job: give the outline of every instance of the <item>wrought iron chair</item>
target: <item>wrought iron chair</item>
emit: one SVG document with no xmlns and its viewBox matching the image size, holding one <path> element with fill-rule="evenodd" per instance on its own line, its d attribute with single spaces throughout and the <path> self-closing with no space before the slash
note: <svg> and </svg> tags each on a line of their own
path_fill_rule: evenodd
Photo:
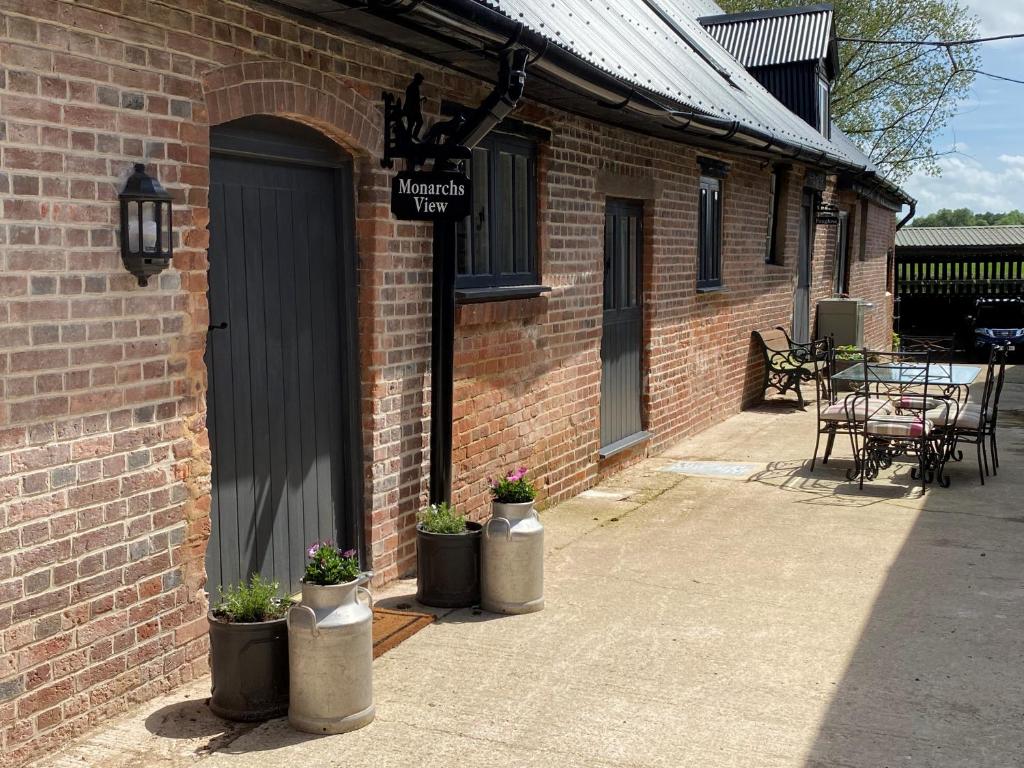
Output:
<svg viewBox="0 0 1024 768">
<path fill-rule="evenodd" d="M 951 336 L 900 336 L 899 351 L 915 353 L 926 352 L 931 354 L 932 362 L 939 363 L 952 363 L 955 350 L 955 338 Z"/>
<path fill-rule="evenodd" d="M 817 380 L 823 372 L 822 364 L 813 358 L 812 346 L 815 342 L 803 344 L 792 341 L 785 329 L 780 326 L 768 331 L 752 331 L 753 335 L 760 345 L 764 356 L 764 376 L 762 389 L 775 388 L 781 395 L 788 391 L 794 391 L 797 395 L 800 409 L 805 407 L 805 401 L 801 389 L 801 383 Z"/>
<path fill-rule="evenodd" d="M 997 474 L 999 464 L 997 440 L 997 425 L 999 401 L 1004 382 L 1006 362 L 1013 347 L 1009 345 L 1001 345 L 1002 352 L 997 364 L 998 370 L 996 383 L 993 394 L 990 412 L 986 421 L 986 428 L 989 434 L 990 444 L 990 451 L 992 455 L 993 475 Z"/>
<path fill-rule="evenodd" d="M 911 472 L 912 477 L 921 480 L 922 493 L 931 480 L 936 479 L 945 487 L 950 483 L 942 471 L 948 454 L 947 439 L 943 434 L 935 432 L 933 421 L 922 412 L 910 413 L 885 413 L 880 403 L 884 399 L 899 400 L 909 388 L 926 403 L 930 403 L 930 353 L 897 353 L 869 352 L 865 349 L 864 356 L 874 358 L 873 362 L 865 362 L 863 388 L 854 396 L 853 407 L 858 417 L 863 407 L 866 418 L 852 421 L 854 446 L 857 452 L 855 466 L 846 473 L 849 480 L 858 479 L 861 489 L 865 478 L 873 481 L 882 469 L 888 468 L 896 457 L 912 453 L 917 459 L 917 466 Z M 948 414 L 950 405 L 948 401 L 937 401 L 933 409 Z"/>
<path fill-rule="evenodd" d="M 984 485 L 986 475 L 990 473 L 986 441 L 991 448 L 992 454 L 992 473 L 997 475 L 998 459 L 996 440 L 996 427 L 998 411 L 998 403 L 1004 379 L 1006 360 L 1008 352 L 1005 346 L 996 345 L 991 348 L 980 403 L 968 403 L 959 414 L 950 431 L 952 443 L 949 451 L 951 458 L 957 461 L 963 460 L 963 453 L 958 447 L 960 443 L 976 445 L 980 482 Z"/>
<path fill-rule="evenodd" d="M 817 427 L 815 444 L 810 471 L 814 471 L 819 447 L 822 436 L 826 436 L 826 444 L 822 459 L 822 464 L 827 464 L 832 452 L 836 435 L 840 434 L 849 435 L 855 459 L 858 453 L 852 439 L 855 426 L 852 422 L 857 418 L 863 420 L 877 413 L 889 416 L 895 410 L 887 398 L 861 398 L 857 408 L 853 408 L 857 396 L 854 392 L 840 399 L 832 378 L 836 368 L 836 351 L 833 338 L 829 338 L 812 342 L 814 353 L 820 357 L 824 357 L 823 373 L 818 380 L 817 417 Z M 863 364 L 867 362 L 862 353 L 859 359 L 851 362 Z"/>
</svg>

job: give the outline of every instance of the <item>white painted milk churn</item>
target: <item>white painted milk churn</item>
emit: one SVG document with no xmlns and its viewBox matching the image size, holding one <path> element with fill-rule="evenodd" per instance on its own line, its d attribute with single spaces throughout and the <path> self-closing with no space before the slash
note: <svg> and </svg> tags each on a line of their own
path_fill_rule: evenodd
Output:
<svg viewBox="0 0 1024 768">
<path fill-rule="evenodd" d="M 516 614 L 528 613 L 541 610 L 544 606 L 543 589 L 544 530 L 532 502 L 502 503 L 495 501 L 492 505 L 493 515 L 484 527 L 481 542 L 481 608 L 497 613 Z"/>
<path fill-rule="evenodd" d="M 292 607 L 287 615 L 289 651 L 290 690 L 288 715 L 291 726 L 303 732 L 337 734 L 357 729 L 372 721 L 375 713 L 372 684 L 372 598 L 368 590 L 355 581 L 325 586 L 303 583 L 301 604 Z M 359 600 L 359 595 L 366 595 L 366 604 Z"/>
</svg>

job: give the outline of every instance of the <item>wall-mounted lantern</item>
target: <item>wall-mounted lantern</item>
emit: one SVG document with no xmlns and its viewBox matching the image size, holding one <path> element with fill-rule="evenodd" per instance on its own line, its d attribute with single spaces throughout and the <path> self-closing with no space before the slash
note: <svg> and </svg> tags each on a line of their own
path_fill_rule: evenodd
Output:
<svg viewBox="0 0 1024 768">
<path fill-rule="evenodd" d="M 121 253 L 125 268 L 137 278 L 140 286 L 146 286 L 150 276 L 157 274 L 169 266 L 172 254 L 171 205 L 171 196 L 157 180 L 146 174 L 144 164 L 138 163 L 120 195 L 121 241 Z"/>
</svg>

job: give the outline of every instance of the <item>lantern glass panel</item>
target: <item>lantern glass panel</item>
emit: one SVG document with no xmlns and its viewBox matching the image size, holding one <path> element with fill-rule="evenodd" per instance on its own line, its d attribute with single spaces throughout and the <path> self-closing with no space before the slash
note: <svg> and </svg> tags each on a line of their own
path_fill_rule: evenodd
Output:
<svg viewBox="0 0 1024 768">
<path fill-rule="evenodd" d="M 139 252 L 139 203 L 134 201 L 127 202 L 128 245 L 128 250 L 133 253 Z"/>
<path fill-rule="evenodd" d="M 170 218 L 170 204 L 165 202 L 160 204 L 160 242 L 159 249 L 164 256 L 170 253 L 172 233 Z"/>
<path fill-rule="evenodd" d="M 156 207 L 154 202 L 144 202 L 142 205 L 142 233 L 143 251 L 151 253 L 156 250 L 157 232 Z"/>
</svg>

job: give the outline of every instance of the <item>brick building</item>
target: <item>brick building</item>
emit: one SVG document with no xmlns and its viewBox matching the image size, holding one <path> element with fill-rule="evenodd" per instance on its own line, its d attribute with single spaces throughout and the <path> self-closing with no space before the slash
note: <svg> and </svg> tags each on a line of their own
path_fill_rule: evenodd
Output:
<svg viewBox="0 0 1024 768">
<path fill-rule="evenodd" d="M 770 95 L 695 19 L 720 12 L 710 0 L 628 0 L 618 18 L 590 8 L 540 26 L 544 3 L 464 0 L 386 3 L 116 0 L 5 0 L 0 11 L 0 747 L 15 765 L 119 711 L 200 674 L 205 670 L 207 589 L 258 569 L 293 580 L 307 542 L 331 534 L 359 547 L 380 583 L 414 567 L 414 519 L 429 485 L 432 233 L 430 224 L 398 222 L 389 214 L 390 171 L 382 170 L 382 90 L 398 93 L 421 71 L 428 124 L 456 103 L 474 106 L 491 90 L 499 48 L 525 46 L 533 50 L 521 105 L 473 153 L 474 214 L 460 231 L 453 426 L 454 502 L 476 519 L 487 515 L 487 478 L 512 465 L 529 465 L 545 504 L 571 497 L 627 463 L 735 413 L 762 394 L 752 329 L 796 323 L 811 334 L 815 300 L 845 292 L 872 302 L 865 343 L 879 348 L 889 344 L 891 250 L 902 195 L 848 141 L 798 117 Z M 121 265 L 117 195 L 135 162 L 142 162 L 174 197 L 174 264 L 143 288 Z M 604 61 L 597 27 L 622 43 L 618 61 Z M 643 72 L 643 53 L 654 51 L 657 72 Z"/>
</svg>

